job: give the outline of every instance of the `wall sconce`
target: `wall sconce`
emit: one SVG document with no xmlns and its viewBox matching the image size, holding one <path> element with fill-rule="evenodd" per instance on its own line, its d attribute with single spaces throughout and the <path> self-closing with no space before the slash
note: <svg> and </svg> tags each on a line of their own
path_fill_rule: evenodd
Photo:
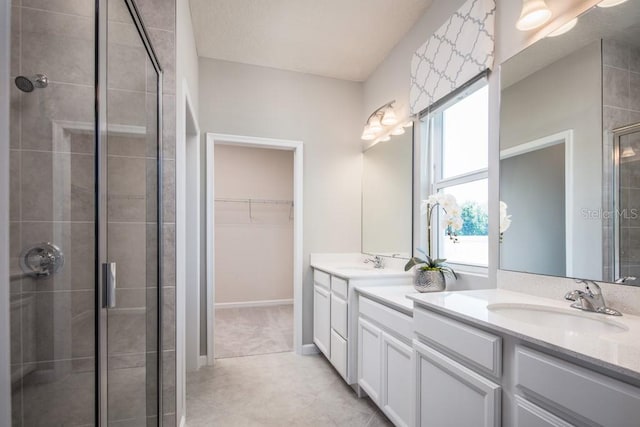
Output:
<svg viewBox="0 0 640 427">
<path fill-rule="evenodd" d="M 387 141 L 393 136 L 401 135 L 405 133 L 405 128 L 413 125 L 412 120 L 405 123 L 400 123 L 394 109 L 395 99 L 376 109 L 369 117 L 366 122 L 361 138 L 367 141 L 377 140 L 378 142 Z"/>
<path fill-rule="evenodd" d="M 374 111 L 367 120 L 363 131 L 362 138 L 364 140 L 373 140 L 384 130 L 384 126 L 391 126 L 397 124 L 397 118 L 393 109 L 394 100 L 385 104 Z"/>
<path fill-rule="evenodd" d="M 634 157 L 636 154 L 634 150 L 631 146 L 628 146 L 623 149 L 621 154 L 620 155 L 621 158 L 625 158 Z"/>
<path fill-rule="evenodd" d="M 522 10 L 519 18 L 516 24 L 516 28 L 521 31 L 528 31 L 539 27 L 546 23 L 551 17 L 552 13 L 546 4 L 544 0 L 523 0 Z"/>
</svg>

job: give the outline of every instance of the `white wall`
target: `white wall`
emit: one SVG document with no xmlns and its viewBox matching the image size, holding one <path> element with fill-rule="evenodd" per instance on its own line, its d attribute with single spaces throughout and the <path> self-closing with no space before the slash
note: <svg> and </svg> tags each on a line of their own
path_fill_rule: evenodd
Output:
<svg viewBox="0 0 640 427">
<path fill-rule="evenodd" d="M 187 123 L 185 113 L 185 97 L 189 94 L 191 105 L 197 120 L 198 108 L 199 80 L 198 71 L 198 59 L 191 17 L 190 5 L 188 0 L 176 0 L 176 7 L 176 112 L 176 259 L 176 400 L 176 413 L 178 424 L 185 415 L 186 384 L 185 379 L 185 307 L 185 275 L 185 237 L 186 231 L 185 222 L 186 140 Z M 163 129 L 164 133 L 171 130 Z"/>
<path fill-rule="evenodd" d="M 361 183 L 362 161 L 360 137 L 362 123 L 361 118 L 362 84 L 275 69 L 200 58 L 200 125 L 201 131 L 304 141 L 304 228 L 303 339 L 304 344 L 312 343 L 312 278 L 308 263 L 310 252 L 360 252 Z"/>
<path fill-rule="evenodd" d="M 239 303 L 293 299 L 293 233 L 292 204 L 233 203 L 217 202 L 215 206 L 215 263 L 216 303 Z M 293 200 L 293 151 L 241 147 L 216 144 L 214 159 L 215 199 L 244 199 Z"/>
</svg>

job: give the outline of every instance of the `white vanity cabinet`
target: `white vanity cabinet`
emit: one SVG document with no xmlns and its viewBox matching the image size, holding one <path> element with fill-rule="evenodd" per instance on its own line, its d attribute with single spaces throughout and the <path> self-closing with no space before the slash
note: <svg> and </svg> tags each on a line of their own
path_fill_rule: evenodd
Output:
<svg viewBox="0 0 640 427">
<path fill-rule="evenodd" d="M 414 422 L 413 413 L 413 352 L 410 344 L 411 340 L 412 321 L 411 317 L 361 295 L 358 300 L 358 339 L 357 376 L 358 384 L 396 426 L 412 426 Z"/>
<path fill-rule="evenodd" d="M 314 342 L 318 348 L 330 361 L 343 378 L 348 382 L 348 355 L 349 347 L 348 340 L 349 336 L 348 329 L 348 281 L 314 268 L 314 317 Z"/>
<path fill-rule="evenodd" d="M 314 308 L 313 317 L 314 321 L 313 328 L 313 341 L 320 351 L 330 359 L 331 339 L 330 328 L 331 312 L 330 277 L 328 274 L 318 270 L 314 270 Z"/>
<path fill-rule="evenodd" d="M 490 324 L 481 321 L 477 323 L 468 319 L 468 312 L 460 312 L 460 320 L 453 314 L 416 303 L 413 315 L 415 336 L 413 342 L 415 365 L 415 414 L 417 426 L 498 426 L 502 424 L 509 427 L 564 427 L 577 426 L 640 427 L 640 380 L 637 375 L 628 376 L 594 362 L 589 362 L 572 354 L 562 353 L 562 349 L 542 347 L 541 341 L 531 342 L 525 334 L 510 334 L 508 329 L 493 329 Z"/>
<path fill-rule="evenodd" d="M 416 337 L 413 341 L 413 347 L 415 362 L 415 383 L 416 425 L 428 427 L 443 426 L 471 426 L 494 427 L 501 425 L 501 386 L 498 382 L 501 374 L 501 338 L 447 318 L 419 307 L 414 308 L 414 326 Z"/>
</svg>

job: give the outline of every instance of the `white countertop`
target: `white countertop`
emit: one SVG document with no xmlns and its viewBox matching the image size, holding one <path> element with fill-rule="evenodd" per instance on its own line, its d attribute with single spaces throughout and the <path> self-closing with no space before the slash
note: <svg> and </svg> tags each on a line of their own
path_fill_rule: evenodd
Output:
<svg viewBox="0 0 640 427">
<path fill-rule="evenodd" d="M 626 330 L 619 332 L 603 332 L 598 334 L 586 328 L 579 333 L 558 327 L 552 327 L 515 319 L 486 308 L 491 304 L 509 303 L 544 306 L 559 309 L 569 309 L 569 303 L 560 296 L 558 300 L 498 289 L 428 293 L 411 293 L 406 296 L 418 305 L 422 305 L 430 309 L 475 323 L 568 355 L 640 380 L 640 317 L 626 314 L 622 316 L 609 316 L 575 310 L 579 315 L 622 325 Z"/>
<path fill-rule="evenodd" d="M 374 268 L 372 264 L 363 262 L 372 256 L 361 254 L 311 254 L 310 266 L 336 276 L 347 279 L 364 279 L 387 278 L 410 278 L 413 276 L 412 272 L 405 272 L 403 268 L 407 261 L 406 259 L 384 257 L 385 268 Z"/>
<path fill-rule="evenodd" d="M 357 292 L 361 294 L 377 301 L 394 309 L 410 316 L 413 316 L 413 301 L 408 298 L 409 294 L 419 294 L 412 285 L 394 285 L 390 286 L 356 286 L 355 288 Z"/>
</svg>

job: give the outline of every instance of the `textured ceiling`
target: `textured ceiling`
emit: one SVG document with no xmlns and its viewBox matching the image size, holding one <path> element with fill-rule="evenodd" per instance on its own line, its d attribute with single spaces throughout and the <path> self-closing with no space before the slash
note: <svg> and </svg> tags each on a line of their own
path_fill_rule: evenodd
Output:
<svg viewBox="0 0 640 427">
<path fill-rule="evenodd" d="M 198 52 L 199 56 L 308 73 L 324 76 L 357 81 L 365 81 L 396 44 L 422 15 L 431 3 L 431 0 L 190 0 Z"/>
</svg>

